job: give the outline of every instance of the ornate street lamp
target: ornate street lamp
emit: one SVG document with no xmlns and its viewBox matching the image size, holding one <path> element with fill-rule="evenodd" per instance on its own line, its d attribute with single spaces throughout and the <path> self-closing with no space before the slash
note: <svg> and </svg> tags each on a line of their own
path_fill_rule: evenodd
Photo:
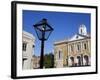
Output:
<svg viewBox="0 0 100 80">
<path fill-rule="evenodd" d="M 47 19 L 43 18 L 45 19 L 43 19 L 39 22 L 33 25 L 39 40 L 41 40 L 41 50 L 40 63 L 40 68 L 43 68 L 43 64 L 44 62 L 43 58 L 44 52 L 44 41 L 46 41 L 49 37 L 51 33 L 53 30 L 53 28 L 48 24 Z"/>
</svg>

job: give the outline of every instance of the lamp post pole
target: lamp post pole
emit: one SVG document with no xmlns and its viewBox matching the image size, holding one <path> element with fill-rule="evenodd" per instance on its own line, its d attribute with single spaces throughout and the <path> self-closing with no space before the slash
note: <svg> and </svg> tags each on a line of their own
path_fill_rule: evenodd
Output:
<svg viewBox="0 0 100 80">
<path fill-rule="evenodd" d="M 43 68 L 44 61 L 43 57 L 44 53 L 44 40 L 42 40 L 41 43 L 41 50 L 40 63 L 40 68 Z"/>
<path fill-rule="evenodd" d="M 44 56 L 43 58 L 44 54 L 44 40 L 45 34 L 46 33 L 42 32 L 42 36 L 41 45 L 41 50 L 40 63 L 40 67 L 42 70 L 44 62 Z"/>
</svg>

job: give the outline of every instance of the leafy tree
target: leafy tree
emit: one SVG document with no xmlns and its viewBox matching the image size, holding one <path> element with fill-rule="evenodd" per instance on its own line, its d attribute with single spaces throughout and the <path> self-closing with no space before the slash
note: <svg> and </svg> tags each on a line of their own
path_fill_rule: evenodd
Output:
<svg viewBox="0 0 100 80">
<path fill-rule="evenodd" d="M 44 57 L 44 64 L 45 68 L 53 68 L 54 66 L 54 55 L 51 53 L 47 54 L 45 54 Z"/>
</svg>

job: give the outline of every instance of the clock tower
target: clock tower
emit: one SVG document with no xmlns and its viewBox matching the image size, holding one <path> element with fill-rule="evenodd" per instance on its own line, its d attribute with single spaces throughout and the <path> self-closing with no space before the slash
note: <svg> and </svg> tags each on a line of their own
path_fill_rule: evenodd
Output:
<svg viewBox="0 0 100 80">
<path fill-rule="evenodd" d="M 79 34 L 83 35 L 87 35 L 87 30 L 85 25 L 83 23 L 81 26 L 80 24 L 79 30 Z"/>
</svg>

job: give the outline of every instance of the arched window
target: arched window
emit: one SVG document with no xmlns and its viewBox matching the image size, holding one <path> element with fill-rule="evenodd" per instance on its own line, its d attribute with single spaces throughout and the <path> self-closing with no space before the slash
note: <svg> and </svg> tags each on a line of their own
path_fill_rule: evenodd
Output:
<svg viewBox="0 0 100 80">
<path fill-rule="evenodd" d="M 85 61 L 85 65 L 89 65 L 89 58 L 86 54 L 84 57 Z"/>
<path fill-rule="evenodd" d="M 79 56 L 77 56 L 78 61 L 77 65 L 80 66 L 81 66 L 81 57 Z"/>
<path fill-rule="evenodd" d="M 74 57 L 70 57 L 72 65 L 70 66 L 74 66 Z"/>
</svg>

